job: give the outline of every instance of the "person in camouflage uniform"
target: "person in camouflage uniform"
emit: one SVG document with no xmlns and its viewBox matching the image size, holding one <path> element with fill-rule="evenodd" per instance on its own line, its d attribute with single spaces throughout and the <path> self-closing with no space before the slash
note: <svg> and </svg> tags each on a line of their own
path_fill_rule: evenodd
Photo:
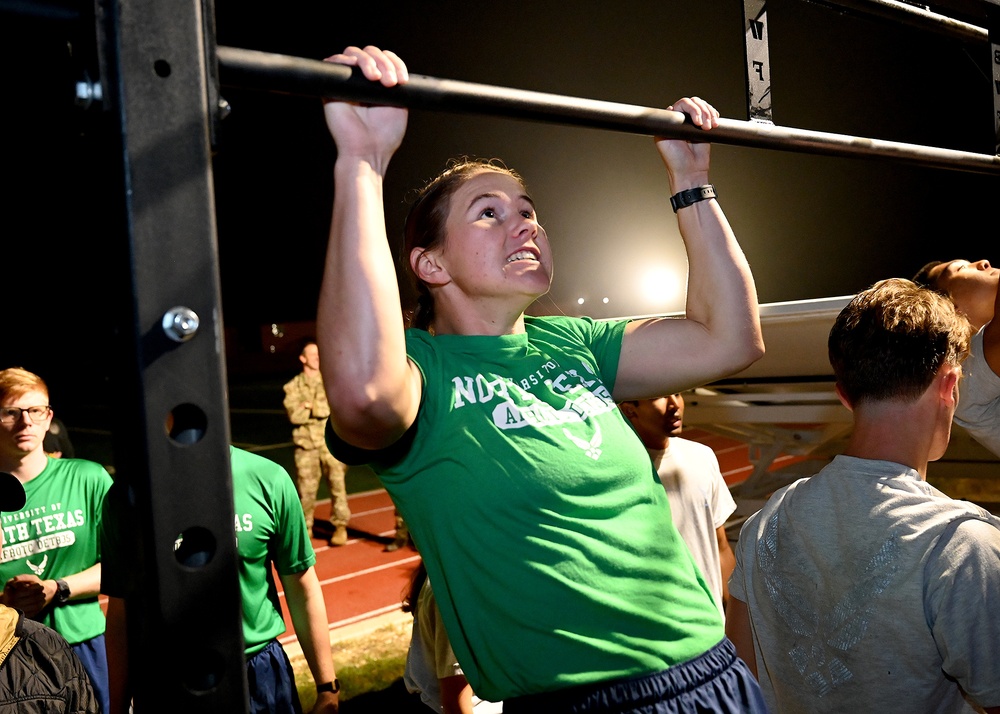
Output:
<svg viewBox="0 0 1000 714">
<path fill-rule="evenodd" d="M 407 525 L 398 510 L 399 509 L 395 509 L 395 533 L 393 541 L 385 546 L 384 551 L 389 552 L 393 552 L 403 547 L 408 545 L 412 548 L 414 544 Z"/>
<path fill-rule="evenodd" d="M 335 529 L 328 543 L 332 546 L 340 546 L 347 542 L 347 524 L 350 518 L 345 482 L 346 466 L 334 458 L 327 447 L 324 435 L 330 410 L 319 369 L 319 353 L 316 343 L 310 340 L 305 343 L 298 358 L 304 367 L 301 372 L 284 385 L 284 406 L 293 426 L 294 455 L 297 474 L 297 488 L 305 516 L 308 532 L 312 533 L 316 495 L 321 477 L 325 475 L 331 496 L 331 521 Z"/>
</svg>

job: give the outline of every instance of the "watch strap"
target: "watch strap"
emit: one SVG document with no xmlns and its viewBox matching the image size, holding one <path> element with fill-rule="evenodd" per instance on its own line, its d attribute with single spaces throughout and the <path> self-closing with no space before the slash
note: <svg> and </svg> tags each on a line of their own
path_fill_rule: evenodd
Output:
<svg viewBox="0 0 1000 714">
<path fill-rule="evenodd" d="M 670 197 L 670 201 L 672 208 L 675 213 L 681 208 L 687 207 L 701 201 L 718 197 L 714 185 L 710 184 L 700 186 L 688 189 L 679 192 Z"/>
<path fill-rule="evenodd" d="M 67 582 L 62 579 L 57 579 L 55 580 L 57 588 L 54 598 L 57 605 L 62 605 L 68 602 L 71 593 Z"/>
<path fill-rule="evenodd" d="M 335 678 L 332 682 L 328 682 L 316 685 L 317 694 L 325 692 L 339 693 L 340 689 L 340 684 L 339 679 Z"/>
</svg>

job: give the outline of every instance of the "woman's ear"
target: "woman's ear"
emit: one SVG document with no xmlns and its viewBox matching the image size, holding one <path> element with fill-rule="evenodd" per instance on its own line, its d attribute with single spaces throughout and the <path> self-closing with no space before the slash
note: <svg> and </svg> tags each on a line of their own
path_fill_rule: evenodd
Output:
<svg viewBox="0 0 1000 714">
<path fill-rule="evenodd" d="M 444 266 L 440 264 L 438 253 L 432 249 L 418 247 L 412 249 L 410 255 L 410 262 L 411 268 L 418 279 L 429 285 L 443 285 L 451 279 Z"/>
</svg>

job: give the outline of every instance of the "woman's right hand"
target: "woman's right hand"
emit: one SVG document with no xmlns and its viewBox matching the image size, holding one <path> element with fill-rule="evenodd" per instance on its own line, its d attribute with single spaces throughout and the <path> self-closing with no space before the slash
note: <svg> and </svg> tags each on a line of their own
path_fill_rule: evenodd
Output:
<svg viewBox="0 0 1000 714">
<path fill-rule="evenodd" d="M 383 196 L 384 178 L 392 155 L 402 142 L 407 122 L 407 109 L 326 99 L 324 111 L 337 151 L 334 173 L 333 212 L 317 315 L 317 336 L 324 384 L 331 407 L 329 422 L 343 442 L 365 449 L 378 450 L 395 442 L 414 422 L 419 409 L 422 386 L 419 373 L 408 361 L 395 262 L 386 233 Z M 366 79 L 390 87 L 409 81 L 406 65 L 394 54 L 369 45 L 363 49 L 352 46 L 326 60 L 358 68 Z"/>
<path fill-rule="evenodd" d="M 332 99 L 324 99 L 324 108 L 327 124 L 336 144 L 339 157 L 352 156 L 387 161 L 401 144 L 406 129 L 407 112 L 405 108 L 361 104 Z M 372 46 L 361 48 L 350 46 L 342 52 L 328 57 L 325 61 L 358 67 L 369 81 L 379 81 L 386 87 L 404 84 L 409 80 L 406 65 L 395 53 Z"/>
</svg>

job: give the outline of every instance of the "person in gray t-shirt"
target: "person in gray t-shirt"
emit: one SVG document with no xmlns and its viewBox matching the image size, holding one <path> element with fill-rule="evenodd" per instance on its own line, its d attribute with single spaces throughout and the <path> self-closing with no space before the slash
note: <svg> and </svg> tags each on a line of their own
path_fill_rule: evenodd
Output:
<svg viewBox="0 0 1000 714">
<path fill-rule="evenodd" d="M 731 579 L 726 629 L 739 654 L 756 673 L 769 706 L 774 712 L 906 711 L 911 712 L 1000 712 L 1000 659 L 994 654 L 1000 631 L 1000 520 L 972 503 L 953 500 L 925 482 L 927 463 L 942 457 L 947 447 L 972 328 L 947 297 L 906 280 L 888 279 L 857 295 L 837 317 L 828 342 L 840 399 L 852 411 L 854 426 L 846 450 L 816 475 L 782 488 L 743 526 L 736 550 L 737 564 Z"/>
</svg>

